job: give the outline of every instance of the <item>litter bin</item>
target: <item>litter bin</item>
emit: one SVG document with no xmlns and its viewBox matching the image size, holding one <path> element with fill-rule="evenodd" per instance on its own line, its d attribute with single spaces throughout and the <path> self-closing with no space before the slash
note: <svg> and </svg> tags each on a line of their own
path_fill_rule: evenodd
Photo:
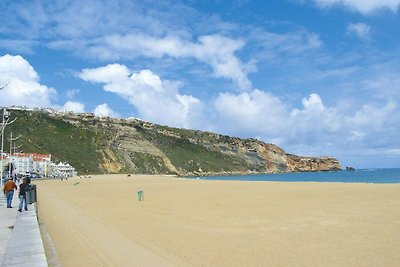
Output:
<svg viewBox="0 0 400 267">
<path fill-rule="evenodd" d="M 37 198 L 36 185 L 32 184 L 27 188 L 26 193 L 26 200 L 27 204 L 31 204 L 36 202 L 37 200 Z"/>
<path fill-rule="evenodd" d="M 143 191 L 139 191 L 137 192 L 138 196 L 138 201 L 143 201 L 144 199 L 144 195 Z"/>
</svg>

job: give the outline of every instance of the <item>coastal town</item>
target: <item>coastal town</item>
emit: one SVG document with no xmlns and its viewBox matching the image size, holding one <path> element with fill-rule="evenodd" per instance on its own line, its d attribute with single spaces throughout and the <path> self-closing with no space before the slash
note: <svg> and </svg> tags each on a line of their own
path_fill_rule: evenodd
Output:
<svg viewBox="0 0 400 267">
<path fill-rule="evenodd" d="M 41 154 L 33 152 L 25 153 L 16 151 L 15 142 L 13 146 L 11 143 L 19 138 L 12 139 L 12 135 L 8 140 L 10 143 L 10 147 L 8 152 L 5 151 L 4 135 L 6 126 L 12 124 L 16 119 L 10 121 L 10 111 L 21 110 L 30 110 L 26 107 L 14 106 L 7 108 L 1 108 L 2 112 L 2 118 L 0 123 L 1 135 L 0 166 L 0 179 L 2 182 L 6 179 L 11 178 L 19 178 L 23 177 L 36 178 L 61 178 L 72 177 L 77 175 L 75 168 L 68 163 L 60 161 L 57 163 L 52 161 L 52 157 L 51 154 Z M 55 112 L 53 109 L 46 112 Z M 39 109 L 43 111 L 45 110 Z"/>
<path fill-rule="evenodd" d="M 51 154 L 25 153 L 17 153 L 13 154 L 7 153 L 3 153 L 0 159 L 0 165 L 6 170 L 3 174 L 3 178 L 16 177 L 23 177 L 28 176 L 32 178 L 42 178 L 46 177 L 51 178 L 57 178 L 72 177 L 77 175 L 76 169 L 66 162 L 62 162 L 56 163 L 51 161 Z"/>
</svg>

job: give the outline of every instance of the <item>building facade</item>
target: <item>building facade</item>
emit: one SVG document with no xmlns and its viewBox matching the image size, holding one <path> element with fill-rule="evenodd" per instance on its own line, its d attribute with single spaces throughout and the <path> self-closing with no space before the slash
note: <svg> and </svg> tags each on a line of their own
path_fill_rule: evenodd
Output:
<svg viewBox="0 0 400 267">
<path fill-rule="evenodd" d="M 61 163 L 56 164 L 51 161 L 51 154 L 25 153 L 17 153 L 10 155 L 5 153 L 0 158 L 5 170 L 7 165 L 12 165 L 12 170 L 11 175 L 22 175 L 22 176 L 34 174 L 40 177 L 72 177 L 78 175 L 74 167 L 67 163 Z"/>
<path fill-rule="evenodd" d="M 74 170 L 76 169 L 69 164 L 60 162 L 57 164 L 52 163 L 50 168 L 52 177 L 73 177 L 77 175 L 77 172 Z"/>
<path fill-rule="evenodd" d="M 11 162 L 14 168 L 13 170 L 13 174 L 24 174 L 33 173 L 45 177 L 49 175 L 49 168 L 51 161 L 51 154 L 26 153 L 17 153 L 11 155 L 9 162 Z"/>
</svg>

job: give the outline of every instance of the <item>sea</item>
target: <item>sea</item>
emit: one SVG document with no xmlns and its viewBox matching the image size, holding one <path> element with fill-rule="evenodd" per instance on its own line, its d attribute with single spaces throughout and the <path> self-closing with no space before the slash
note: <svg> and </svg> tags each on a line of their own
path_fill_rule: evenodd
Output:
<svg viewBox="0 0 400 267">
<path fill-rule="evenodd" d="M 244 175 L 220 176 L 194 177 L 190 177 L 195 179 L 210 180 L 228 180 L 251 181 L 273 181 L 296 182 L 330 182 L 353 183 L 400 183 L 400 168 L 388 168 L 384 169 L 357 169 L 354 171 L 348 171 L 344 170 L 340 171 L 324 172 L 310 172 L 292 173 L 270 174 Z"/>
</svg>

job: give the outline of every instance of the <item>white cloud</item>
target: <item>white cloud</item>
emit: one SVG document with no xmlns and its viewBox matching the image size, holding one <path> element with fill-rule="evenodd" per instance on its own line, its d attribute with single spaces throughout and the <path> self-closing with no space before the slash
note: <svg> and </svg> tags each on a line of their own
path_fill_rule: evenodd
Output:
<svg viewBox="0 0 400 267">
<path fill-rule="evenodd" d="M 345 130 L 342 128 L 341 119 L 342 115 L 337 108 L 326 107 L 321 98 L 318 94 L 313 93 L 307 98 L 302 98 L 302 109 L 292 109 L 290 112 L 290 116 L 288 119 L 290 122 L 290 126 L 287 130 L 286 128 L 287 134 L 286 136 L 289 144 L 294 142 L 311 145 L 313 142 L 321 144 L 328 141 L 331 135 L 336 136 L 342 134 L 341 130 Z"/>
<path fill-rule="evenodd" d="M 390 149 L 386 151 L 386 154 L 391 155 L 400 155 L 400 148 L 393 148 L 395 149 Z"/>
<path fill-rule="evenodd" d="M 373 129 L 377 130 L 381 129 L 385 127 L 389 127 L 387 120 L 393 116 L 399 108 L 396 103 L 392 102 L 388 102 L 385 106 L 381 107 L 377 107 L 373 105 L 367 104 L 365 105 L 359 110 L 351 117 L 347 118 L 347 121 L 354 126 L 362 128 L 371 130 Z"/>
<path fill-rule="evenodd" d="M 376 11 L 381 10 L 389 10 L 394 13 L 396 13 L 398 9 L 400 4 L 400 0 L 313 0 L 317 5 L 323 8 L 331 7 L 337 5 L 341 5 L 351 9 L 351 10 L 359 12 L 365 15 L 370 14 Z"/>
<path fill-rule="evenodd" d="M 312 93 L 309 97 L 302 100 L 303 109 L 292 109 L 277 97 L 269 93 L 256 89 L 252 91 L 240 94 L 224 93 L 219 95 L 215 102 L 215 108 L 221 120 L 221 123 L 225 123 L 227 128 L 234 132 L 251 133 L 270 139 L 290 140 L 292 138 L 302 138 L 313 132 L 317 132 L 319 127 L 330 128 L 327 124 L 332 123 L 333 119 L 322 118 L 331 116 L 327 113 L 335 113 L 325 107 L 319 95 Z M 318 127 L 315 126 L 316 121 L 320 121 Z"/>
<path fill-rule="evenodd" d="M 79 102 L 71 101 L 67 101 L 61 109 L 61 110 L 74 112 L 77 113 L 81 113 L 85 112 L 85 105 Z"/>
<path fill-rule="evenodd" d="M 86 81 L 104 84 L 103 90 L 114 93 L 122 97 L 135 107 L 139 114 L 143 119 L 155 122 L 174 126 L 187 127 L 193 126 L 196 122 L 195 118 L 201 114 L 202 106 L 200 100 L 190 95 L 181 94 L 179 90 L 182 84 L 176 81 L 163 80 L 158 76 L 149 70 L 144 70 L 134 73 L 125 66 L 118 64 L 111 64 L 106 66 L 93 69 L 84 69 L 78 76 Z"/>
<path fill-rule="evenodd" d="M 19 105 L 31 107 L 47 107 L 51 105 L 51 98 L 57 94 L 55 90 L 44 85 L 40 84 L 40 80 L 38 75 L 31 65 L 22 57 L 18 55 L 17 56 L 9 55 L 0 56 L 0 84 L 8 84 L 4 89 L 0 91 L 0 105 L 4 106 Z"/>
<path fill-rule="evenodd" d="M 359 38 L 362 39 L 368 39 L 370 38 L 370 34 L 371 28 L 370 26 L 364 23 L 350 23 L 347 27 L 347 34 L 354 35 Z"/>
<path fill-rule="evenodd" d="M 111 109 L 106 103 L 104 103 L 95 107 L 94 111 L 93 112 L 96 116 L 105 117 L 119 117 L 120 115 L 116 112 Z"/>
<path fill-rule="evenodd" d="M 390 101 L 383 105 L 375 104 L 367 104 L 354 111 L 343 110 L 338 106 L 329 107 L 324 104 L 320 96 L 315 93 L 306 98 L 302 98 L 302 107 L 298 109 L 292 107 L 275 96 L 257 89 L 250 92 L 239 94 L 225 93 L 219 95 L 215 102 L 215 109 L 218 115 L 215 124 L 220 125 L 219 131 L 229 134 L 245 136 L 256 136 L 265 140 L 274 142 L 284 147 L 290 151 L 302 154 L 312 153 L 320 155 L 336 152 L 343 154 L 350 153 L 352 149 L 363 150 L 374 147 L 386 148 L 395 147 L 400 145 L 397 137 L 400 123 L 400 109 L 398 105 Z"/>
<path fill-rule="evenodd" d="M 215 102 L 215 109 L 219 117 L 219 121 L 217 123 L 220 127 L 221 130 L 244 134 L 260 135 L 267 136 L 271 138 L 278 138 L 279 133 L 283 131 L 287 126 L 287 121 L 286 119 L 289 115 L 283 102 L 276 97 L 268 93 L 256 89 L 252 91 L 239 94 L 227 93 L 221 93 Z"/>
<path fill-rule="evenodd" d="M 72 99 L 76 96 L 75 95 L 79 94 L 80 90 L 78 89 L 69 89 L 71 90 L 67 90 L 66 95 L 68 99 Z"/>
<path fill-rule="evenodd" d="M 242 90 L 247 90 L 251 88 L 251 83 L 247 76 L 249 72 L 256 71 L 255 62 L 251 61 L 247 63 L 244 63 L 234 54 L 244 46 L 244 41 L 230 38 L 220 35 L 210 35 L 200 36 L 197 42 L 195 42 L 175 36 L 168 36 L 160 38 L 140 33 L 133 33 L 123 35 L 116 34 L 107 36 L 103 38 L 98 38 L 91 41 L 81 43 L 78 48 L 79 54 L 86 54 L 92 57 L 103 60 L 109 60 L 132 59 L 141 56 L 152 58 L 171 57 L 177 59 L 193 58 L 212 67 L 213 73 L 216 77 L 225 78 L 233 81 L 236 87 Z M 73 41 L 52 42 L 51 47 L 58 48 L 73 47 L 77 44 Z"/>
<path fill-rule="evenodd" d="M 400 70 L 400 60 L 395 57 L 392 59 L 380 64 L 375 64 L 368 67 L 367 71 L 363 71 L 364 75 L 360 85 L 365 90 L 372 96 L 375 98 L 386 100 L 387 99 L 397 99 L 397 101 L 400 101 L 400 78 L 399 74 Z"/>
<path fill-rule="evenodd" d="M 302 102 L 303 104 L 304 110 L 307 112 L 313 112 L 311 113 L 318 112 L 323 112 L 325 109 L 325 107 L 319 95 L 314 93 L 312 94 L 310 94 L 309 98 L 303 98 Z"/>
<path fill-rule="evenodd" d="M 37 41 L 27 40 L 19 40 L 5 39 L 1 39 L 0 46 L 0 48 L 10 51 L 19 53 L 32 54 L 33 54 L 33 47 L 39 43 Z"/>
<path fill-rule="evenodd" d="M 293 32 L 283 33 L 277 33 L 269 32 L 262 30 L 257 29 L 252 33 L 251 37 L 261 43 L 268 53 L 286 53 L 297 54 L 316 49 L 321 48 L 323 44 L 318 34 L 313 33 L 302 30 Z"/>
</svg>

